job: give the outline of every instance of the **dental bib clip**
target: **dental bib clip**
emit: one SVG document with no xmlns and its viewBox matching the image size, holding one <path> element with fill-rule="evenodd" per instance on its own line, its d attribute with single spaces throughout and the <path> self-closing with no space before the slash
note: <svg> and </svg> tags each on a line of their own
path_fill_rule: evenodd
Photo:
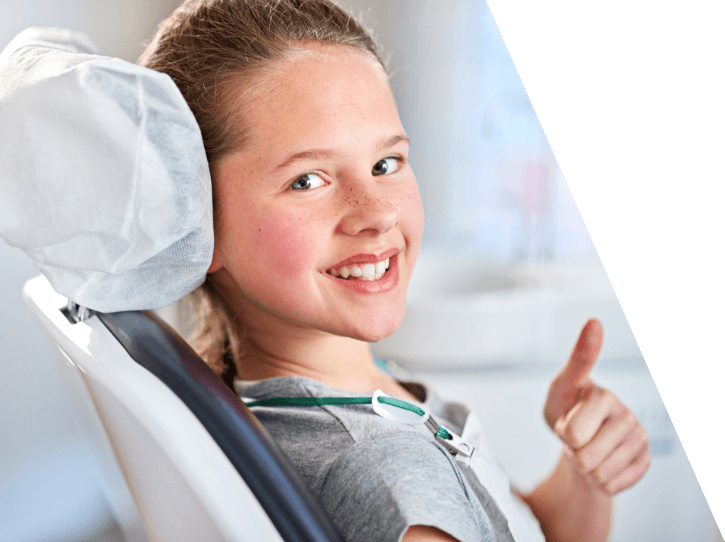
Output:
<svg viewBox="0 0 725 542">
<path fill-rule="evenodd" d="M 433 434 L 436 440 L 444 446 L 448 452 L 459 460 L 467 459 L 461 462 L 467 463 L 475 448 L 454 433 L 441 426 L 431 417 L 428 407 L 421 405 L 414 405 L 405 401 L 391 397 L 378 389 L 374 393 L 372 397 L 372 407 L 377 414 L 390 420 L 411 425 L 425 425 Z"/>
</svg>

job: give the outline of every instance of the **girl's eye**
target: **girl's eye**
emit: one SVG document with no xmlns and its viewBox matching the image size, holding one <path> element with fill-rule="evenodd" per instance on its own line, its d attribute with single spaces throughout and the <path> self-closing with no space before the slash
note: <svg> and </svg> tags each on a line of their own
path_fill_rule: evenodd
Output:
<svg viewBox="0 0 725 542">
<path fill-rule="evenodd" d="M 380 161 L 373 166 L 372 173 L 374 176 L 390 174 L 396 172 L 400 167 L 400 159 L 393 157 L 388 157 Z"/>
<path fill-rule="evenodd" d="M 299 191 L 305 191 L 314 189 L 324 185 L 325 181 L 321 177 L 316 174 L 312 173 L 306 173 L 291 184 L 291 189 Z"/>
</svg>

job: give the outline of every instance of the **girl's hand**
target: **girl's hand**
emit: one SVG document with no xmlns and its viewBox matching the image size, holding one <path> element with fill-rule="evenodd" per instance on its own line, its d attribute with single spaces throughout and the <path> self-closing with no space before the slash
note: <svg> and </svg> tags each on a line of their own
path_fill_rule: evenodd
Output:
<svg viewBox="0 0 725 542">
<path fill-rule="evenodd" d="M 635 415 L 610 392 L 595 385 L 588 376 L 601 349 L 603 334 L 602 327 L 598 320 L 592 319 L 586 323 L 568 362 L 554 379 L 550 387 L 544 410 L 545 419 L 564 444 L 564 454 L 572 468 L 593 487 L 610 496 L 630 487 L 642 477 L 650 465 L 650 457 L 646 432 L 636 419 Z"/>
</svg>

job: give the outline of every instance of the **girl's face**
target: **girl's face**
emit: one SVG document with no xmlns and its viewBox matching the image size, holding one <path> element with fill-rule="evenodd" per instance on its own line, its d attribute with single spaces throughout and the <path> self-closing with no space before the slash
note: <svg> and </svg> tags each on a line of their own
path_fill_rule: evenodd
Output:
<svg viewBox="0 0 725 542">
<path fill-rule="evenodd" d="M 216 213 L 214 258 L 210 269 L 247 327 L 269 330 L 269 325 L 284 332 L 322 332 L 372 342 L 390 335 L 400 325 L 405 309 L 406 291 L 418 252 L 423 228 L 423 212 L 414 176 L 407 162 L 408 143 L 386 76 L 374 58 L 353 48 L 332 45 L 313 45 L 274 66 L 237 107 L 246 128 L 243 149 L 225 156 L 215 167 Z M 361 278 L 342 277 L 364 273 Z"/>
</svg>

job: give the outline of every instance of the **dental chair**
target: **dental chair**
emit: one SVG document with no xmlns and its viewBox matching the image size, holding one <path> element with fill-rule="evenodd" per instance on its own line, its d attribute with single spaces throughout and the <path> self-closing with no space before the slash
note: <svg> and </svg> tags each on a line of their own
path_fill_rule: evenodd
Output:
<svg viewBox="0 0 725 542">
<path fill-rule="evenodd" d="M 138 312 L 99 313 L 81 308 L 55 292 L 43 275 L 26 283 L 23 294 L 28 306 L 67 359 L 66 382 L 77 404 L 87 405 L 80 421 L 100 450 L 105 438 L 97 430 L 99 420 L 136 504 L 148 538 L 152 541 L 183 542 L 240 541 L 341 541 L 339 535 L 294 468 L 246 406 L 171 327 L 150 311 Z"/>
<path fill-rule="evenodd" d="M 12 41 L 0 56 L 0 238 L 26 252 L 43 275 L 27 282 L 23 293 L 28 306 L 67 360 L 62 371 L 79 420 L 100 457 L 111 449 L 140 517 L 144 533 L 124 529 L 128 541 L 177 542 L 341 541 L 339 534 L 288 459 L 241 400 L 169 325 L 151 311 L 179 300 L 204 280 L 213 249 L 211 185 L 201 134 L 192 114 L 170 77 L 118 60 L 100 56 L 86 35 L 57 29 L 28 29 Z M 107 494 L 111 506 L 118 495 Z"/>
</svg>

